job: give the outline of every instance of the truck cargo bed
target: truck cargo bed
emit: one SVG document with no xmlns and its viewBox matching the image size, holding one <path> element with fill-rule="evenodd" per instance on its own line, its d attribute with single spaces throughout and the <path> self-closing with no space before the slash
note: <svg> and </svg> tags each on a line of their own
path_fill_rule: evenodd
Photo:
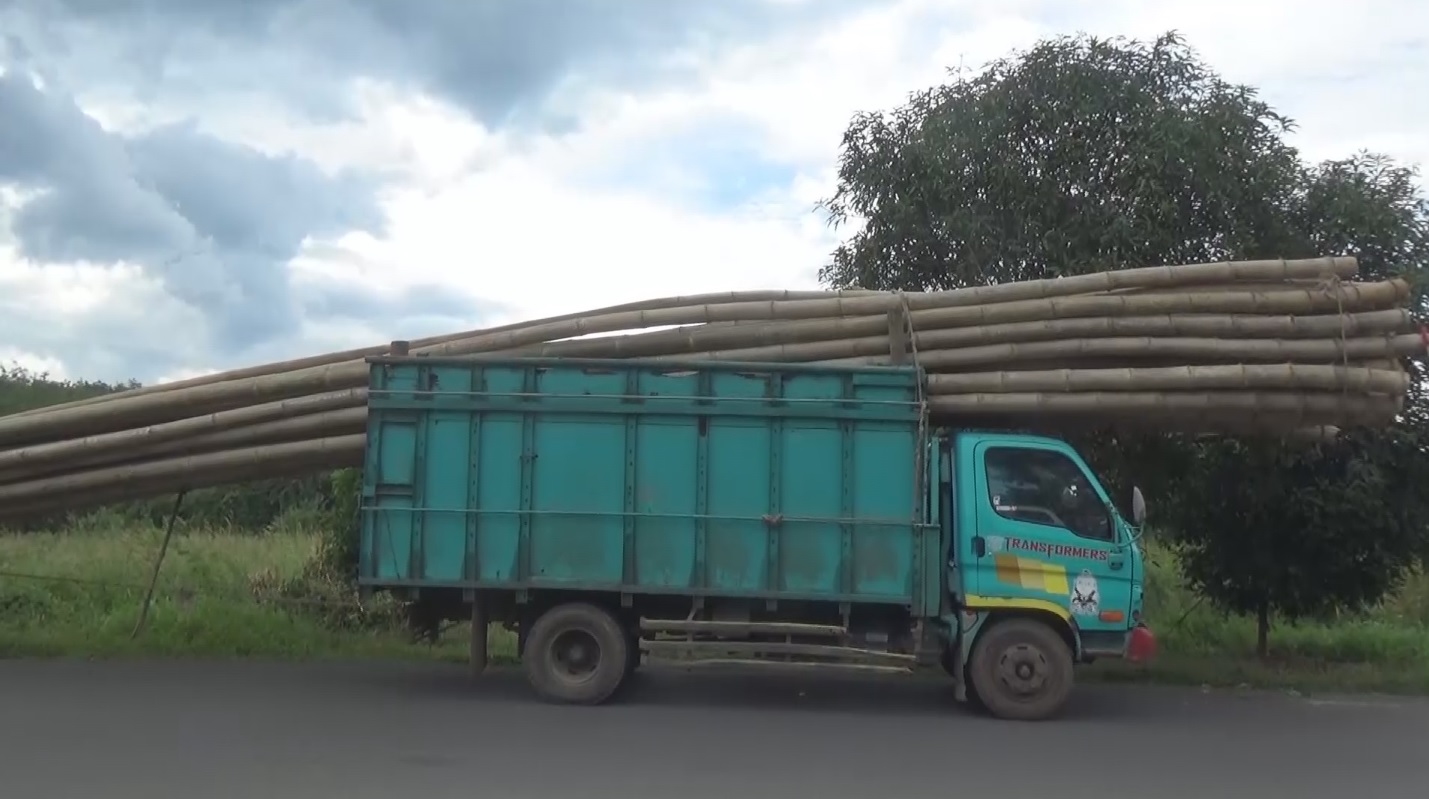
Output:
<svg viewBox="0 0 1429 799">
<path fill-rule="evenodd" d="M 890 367 L 845 368 L 716 362 L 395 356 L 371 358 L 368 435 L 364 475 L 360 580 L 364 585 L 528 590 L 553 589 L 898 604 L 918 614 L 938 608 L 940 531 L 926 517 L 924 483 L 938 460 L 922 458 L 926 435 L 916 370 Z"/>
</svg>

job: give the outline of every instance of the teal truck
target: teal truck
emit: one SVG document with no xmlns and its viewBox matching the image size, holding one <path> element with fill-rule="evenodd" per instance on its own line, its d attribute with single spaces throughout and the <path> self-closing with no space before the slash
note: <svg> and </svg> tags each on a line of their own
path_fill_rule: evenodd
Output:
<svg viewBox="0 0 1429 799">
<path fill-rule="evenodd" d="M 957 698 L 1005 719 L 1042 719 L 1058 714 L 1072 690 L 1074 665 L 1100 658 L 1149 659 L 1156 643 L 1143 618 L 1144 559 L 1137 543 L 1146 505 L 1134 489 L 1125 515 L 1078 453 L 1064 441 L 1031 435 L 932 429 L 917 367 L 846 367 L 707 361 L 390 356 L 370 358 L 368 439 L 362 489 L 360 579 L 364 591 L 395 591 L 436 619 L 472 619 L 472 667 L 485 668 L 488 624 L 515 629 L 518 653 L 535 694 L 548 701 L 597 705 L 613 696 L 643 662 L 731 663 L 904 672 L 941 665 L 955 682 Z"/>
</svg>

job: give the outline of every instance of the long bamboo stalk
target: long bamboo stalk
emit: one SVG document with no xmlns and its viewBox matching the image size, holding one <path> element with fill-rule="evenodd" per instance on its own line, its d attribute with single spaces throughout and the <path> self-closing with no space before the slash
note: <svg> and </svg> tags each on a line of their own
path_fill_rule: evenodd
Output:
<svg viewBox="0 0 1429 799">
<path fill-rule="evenodd" d="M 182 454 L 195 454 L 273 444 L 287 443 L 365 433 L 367 408 L 360 406 L 259 424 L 246 427 L 206 434 L 183 442 L 167 442 L 142 453 L 134 461 L 159 459 Z"/>
<path fill-rule="evenodd" d="M 908 307 L 914 312 L 924 310 L 937 328 L 1090 317 L 1210 313 L 1241 314 L 1303 314 L 1391 309 L 1408 297 L 1408 284 L 1400 279 L 1375 283 L 1342 283 L 1329 290 L 1297 290 L 1247 294 L 1223 293 L 1148 295 L 1097 295 L 1011 301 L 985 305 L 943 305 L 936 294 L 908 295 Z M 613 314 L 451 342 L 422 350 L 425 354 L 448 355 L 507 349 L 587 335 L 633 329 L 727 321 L 832 319 L 880 314 L 901 307 L 897 297 L 874 296 L 849 299 L 796 301 L 785 303 L 746 303 Z M 348 368 L 346 380 L 357 373 Z"/>
<path fill-rule="evenodd" d="M 1231 389 L 1283 391 L 1293 389 L 1389 394 L 1407 391 L 1410 377 L 1402 371 L 1332 366 L 1284 364 L 1256 365 L 1237 364 L 1232 366 L 1189 366 L 1154 368 L 1067 369 L 1022 372 L 1014 371 L 930 375 L 926 378 L 928 394 L 984 394 L 1038 392 L 1090 392 L 1203 391 Z"/>
<path fill-rule="evenodd" d="M 296 441 L 88 470 L 66 475 L 0 486 L 0 514 L 9 516 L 45 505 L 46 497 L 67 497 L 80 503 L 110 496 L 125 485 L 124 498 L 135 498 L 140 485 L 147 496 L 219 484 L 223 482 L 296 473 L 312 469 L 359 464 L 365 435 L 358 434 Z M 1312 424 L 1326 416 L 1369 423 L 1394 413 L 1394 401 L 1379 397 L 1269 392 L 1102 392 L 933 395 L 929 400 L 930 408 L 938 415 L 963 418 L 1005 414 L 1078 416 L 1114 413 L 1162 413 L 1171 427 L 1180 418 L 1231 411 L 1253 414 L 1270 414 L 1280 426 Z"/>
<path fill-rule="evenodd" d="M 954 394 L 929 397 L 929 408 L 936 413 L 952 416 L 973 416 L 985 414 L 1015 414 L 1033 416 L 1040 414 L 1164 413 L 1168 414 L 1213 411 L 1239 411 L 1282 414 L 1300 419 L 1297 425 L 1311 423 L 1304 420 L 1316 417 L 1350 418 L 1359 421 L 1374 421 L 1393 416 L 1397 409 L 1392 398 L 1328 393 L 1318 394 L 1260 391 L 1207 391 L 1203 392 L 1115 392 Z"/>
<path fill-rule="evenodd" d="M 914 318 L 918 350 L 950 349 L 978 345 L 1099 337 L 1150 337 L 1155 336 L 1215 338 L 1320 338 L 1357 337 L 1388 333 L 1403 333 L 1413 330 L 1412 318 L 1402 309 L 1331 316 L 1200 314 L 1038 320 L 972 327 L 930 328 L 927 319 Z M 701 349 L 717 340 L 701 336 L 698 330 L 686 334 L 680 347 L 662 342 L 649 342 L 623 347 L 624 352 L 614 357 L 675 355 L 699 359 L 797 362 L 890 355 L 890 339 L 886 334 L 860 335 L 887 329 L 886 317 L 871 317 L 867 323 L 861 318 L 836 328 L 841 335 L 813 340 L 813 335 L 779 336 L 771 332 L 762 339 L 786 338 L 779 343 L 735 349 Z M 607 354 L 599 348 L 589 347 L 567 349 L 559 342 L 534 350 L 511 354 L 578 356 Z"/>
<path fill-rule="evenodd" d="M 317 467 L 328 468 L 360 465 L 366 437 L 359 434 L 222 451 L 123 466 L 85 471 L 61 476 L 0 486 L 0 508 L 10 505 L 23 506 L 28 499 L 49 494 L 63 494 L 80 500 L 84 492 L 117 484 L 167 480 L 170 491 L 207 487 L 206 474 L 250 473 L 260 475 L 283 476 Z"/>
<path fill-rule="evenodd" d="M 364 432 L 368 410 L 363 404 L 351 407 L 336 407 L 287 418 L 279 418 L 247 425 L 215 429 L 177 440 L 148 441 L 125 449 L 104 448 L 87 450 L 78 448 L 64 461 L 28 462 L 23 467 L 0 470 L 0 485 L 104 466 L 115 466 L 177 456 L 198 454 L 215 451 L 339 436 Z M 117 436 L 135 431 L 121 431 Z M 70 444 L 78 442 L 68 441 L 57 443 Z"/>
<path fill-rule="evenodd" d="M 935 371 L 999 364 L 1098 357 L 1181 359 L 1208 357 L 1230 358 L 1237 361 L 1324 364 L 1406 356 L 1424 351 L 1424 342 L 1418 334 L 1356 338 L 1343 341 L 1333 339 L 1313 340 L 1180 338 L 1129 337 L 1012 343 L 962 348 L 919 351 L 918 361 L 924 368 Z M 821 364 L 863 364 L 884 362 L 886 355 L 838 359 L 820 359 Z"/>
<path fill-rule="evenodd" d="M 696 295 L 675 296 L 618 304 L 593 311 L 589 310 L 414 340 L 409 344 L 416 349 L 495 332 L 519 329 L 533 325 L 576 319 L 595 313 L 612 313 L 693 305 L 751 301 L 785 301 L 795 299 L 815 299 L 844 296 L 853 297 L 877 293 L 866 290 L 852 289 L 833 291 L 766 290 L 739 292 L 719 292 Z M 27 416 L 42 412 L 91 405 L 118 397 L 130 398 L 235 380 L 271 375 L 298 369 L 323 366 L 385 354 L 391 344 L 380 344 L 371 346 L 240 368 L 73 401 L 20 412 L 9 416 Z"/>
<path fill-rule="evenodd" d="M 1315 390 L 1341 390 L 1359 393 L 1401 393 L 1407 389 L 1408 376 L 1396 366 L 1376 368 L 1283 364 L 1255 365 L 1238 364 L 1233 366 L 1093 369 L 1061 369 L 1040 371 L 929 375 L 929 394 L 1179 390 L 1203 391 L 1228 388 L 1282 390 L 1297 388 Z M 212 450 L 363 432 L 367 410 L 361 406 L 333 409 L 226 429 L 213 430 L 179 441 L 160 440 L 120 453 L 109 454 L 102 448 L 84 452 L 86 440 L 36 448 L 41 450 L 67 448 L 75 452 L 75 457 L 64 465 L 68 468 L 92 468 L 97 465 L 121 463 L 180 453 L 192 454 Z M 0 453 L 22 463 L 30 461 L 28 473 L 37 477 L 47 472 L 25 457 L 29 450 Z M 0 482 L 12 480 L 27 471 L 7 469 L 0 473 Z M 142 438 L 143 430 L 115 434 L 111 439 Z M 321 395 L 346 400 L 354 395 Z M 187 419 L 173 426 L 193 422 Z"/>
<path fill-rule="evenodd" d="M 361 465 L 363 435 L 255 447 L 245 450 L 229 450 L 147 463 L 106 468 L 0 487 L 0 519 L 11 519 L 59 512 L 85 510 L 119 502 L 139 500 L 185 491 L 269 478 L 292 477 L 314 472 Z"/>
<path fill-rule="evenodd" d="M 110 453 L 123 453 L 176 441 L 189 437 L 335 409 L 362 405 L 366 399 L 366 388 L 359 388 L 294 398 L 138 428 L 128 429 L 101 435 L 67 439 L 14 450 L 0 451 L 0 481 L 17 470 L 24 471 L 40 470 L 48 465 L 78 458 L 90 458 Z"/>
<path fill-rule="evenodd" d="M 300 473 L 315 469 L 359 464 L 365 436 L 358 434 L 222 451 L 91 470 L 0 487 L 0 516 L 37 512 L 64 497 L 68 507 L 85 507 L 125 498 L 131 499 L 241 480 Z M 1264 414 L 1279 427 L 1309 425 L 1327 417 L 1372 423 L 1394 413 L 1394 402 L 1385 398 L 1323 394 L 1223 391 L 1219 392 L 1103 392 L 934 395 L 929 401 L 931 409 L 941 416 L 967 419 L 1008 414 L 1084 417 L 1088 414 L 1112 414 L 1161 413 L 1168 427 L 1200 415 L 1234 411 L 1246 414 Z"/>
<path fill-rule="evenodd" d="M 1403 306 L 1409 292 L 1406 282 L 1349 283 L 1357 267 L 1352 258 L 1156 267 L 941 292 L 757 292 L 660 299 L 416 341 L 418 354 L 455 355 L 482 353 L 591 357 L 641 357 L 834 363 L 915 362 L 926 371 L 929 408 L 938 424 L 1044 424 L 1058 430 L 1100 426 L 1322 437 L 1331 426 L 1388 425 L 1402 406 L 1410 381 L 1399 359 L 1424 353 L 1427 341 Z M 0 516 L 113 501 L 359 462 L 366 412 L 362 397 L 368 368 L 358 356 L 386 351 L 373 347 L 262 366 L 0 418 L 0 476 Z M 273 466 L 273 452 L 285 453 L 284 465 Z"/>
<path fill-rule="evenodd" d="M 996 305 L 937 307 L 929 295 L 912 297 L 909 306 L 937 308 L 945 324 L 990 324 L 1051 318 L 1178 313 L 1304 313 L 1327 310 L 1357 311 L 1382 309 L 1408 296 L 1408 286 L 1403 280 L 1361 284 L 1342 283 L 1327 291 L 1292 291 L 1242 295 L 1227 293 L 1131 296 L 1094 296 L 1003 302 Z M 172 405 L 186 405 L 190 415 L 230 408 L 237 404 L 274 401 L 309 393 L 359 387 L 366 373 L 365 363 L 349 362 L 242 380 L 216 383 L 145 397 L 112 397 L 103 403 L 57 410 L 27 418 L 0 417 L 0 446 L 22 445 L 68 429 L 73 434 L 92 434 L 173 417 Z M 813 319 L 885 312 L 902 304 L 884 295 L 843 299 L 748 303 L 626 312 L 534 327 L 434 346 L 424 351 L 430 354 L 451 354 L 513 348 L 557 338 L 677 324 L 764 319 Z"/>
<path fill-rule="evenodd" d="M 696 325 L 678 329 L 596 338 L 558 341 L 496 352 L 504 355 L 582 357 L 649 357 L 694 355 L 718 359 L 792 361 L 888 352 L 886 314 L 838 319 L 820 319 L 794 322 L 732 323 L 726 326 Z M 1147 316 L 1047 319 L 969 327 L 938 327 L 939 319 L 922 310 L 911 315 L 921 349 L 1014 341 L 1103 336 L 1148 336 L 1155 335 L 1248 338 L 1266 337 L 1301 338 L 1410 332 L 1414 327 L 1408 311 L 1393 309 L 1340 315 L 1182 314 Z M 786 346 L 808 344 L 813 354 L 786 355 Z M 742 349 L 722 350 L 733 342 L 744 345 Z"/>
<path fill-rule="evenodd" d="M 913 295 L 935 305 L 955 306 L 1068 296 L 1076 294 L 1144 288 L 1168 288 L 1210 283 L 1282 281 L 1352 277 L 1357 271 L 1357 261 L 1350 256 L 1312 259 L 1248 261 L 1137 268 L 1075 276 Z M 593 311 L 561 315 L 487 329 L 432 337 L 413 343 L 418 350 L 439 347 L 483 335 L 543 328 L 590 318 L 693 307 L 832 298 L 866 299 L 895 296 L 889 293 L 851 290 L 840 292 L 735 292 L 665 298 L 617 305 Z M 310 368 L 330 366 L 385 352 L 386 344 L 240 369 L 53 406 L 50 411 L 73 409 L 121 399 L 127 399 Z M 30 416 L 39 410 L 13 415 Z"/>
<path fill-rule="evenodd" d="M 84 408 L 72 408 L 24 419 L 0 417 L 0 444 L 21 445 L 65 431 L 73 435 L 101 432 L 173 418 L 177 406 L 191 413 L 227 409 L 246 402 L 275 401 L 309 393 L 355 388 L 367 370 L 364 364 L 343 364 L 248 380 L 208 385 L 156 397 L 122 400 Z M 1176 354 L 1225 352 L 1228 344 L 1154 339 L 1106 339 L 1077 342 L 1069 348 L 1067 341 L 1004 345 L 995 355 L 990 347 L 928 353 L 923 365 L 940 368 L 978 363 L 978 358 L 1012 359 L 1031 357 L 1079 356 L 1094 353 L 1129 354 L 1131 348 L 1142 353 Z M 1275 296 L 1267 294 L 1251 298 L 1235 295 L 1191 295 L 1160 297 L 1076 297 L 1048 302 L 1064 304 L 1059 308 L 1042 307 L 1042 311 L 1073 313 L 1092 309 L 1079 304 L 1111 302 L 1116 307 L 1139 306 L 1147 301 L 1195 306 L 1200 301 L 1225 300 L 1263 302 Z M 1301 359 L 1325 359 L 1324 348 L 1339 343 L 1319 341 L 1254 343 L 1235 342 L 1236 353 L 1272 351 L 1256 360 L 1296 360 L 1288 352 L 1310 352 Z M 1345 352 L 1333 356 L 1355 358 L 1385 357 L 1419 351 L 1423 342 L 1415 336 L 1397 336 L 1389 347 L 1362 339 L 1347 343 Z M 1356 306 L 1367 298 L 1376 302 L 1401 295 L 1406 287 L 1400 280 L 1349 287 L 1348 297 L 1337 298 L 1343 305 Z M 989 317 L 995 308 L 1031 317 L 1033 310 L 1015 302 L 996 306 L 938 309 L 940 313 L 971 311 L 974 319 Z M 1293 299 L 1314 302 L 1309 292 L 1286 292 L 1285 305 Z"/>
</svg>

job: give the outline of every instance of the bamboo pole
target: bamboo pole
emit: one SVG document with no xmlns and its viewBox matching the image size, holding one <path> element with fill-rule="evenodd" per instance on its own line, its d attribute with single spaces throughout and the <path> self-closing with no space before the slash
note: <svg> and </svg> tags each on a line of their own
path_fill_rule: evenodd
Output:
<svg viewBox="0 0 1429 799">
<path fill-rule="evenodd" d="M 124 453 L 190 437 L 277 420 L 363 404 L 366 399 L 366 388 L 358 388 L 282 400 L 148 426 L 99 435 L 67 439 L 14 450 L 0 451 L 0 479 L 16 471 L 38 470 L 51 464 L 112 453 Z"/>
<path fill-rule="evenodd" d="M 178 440 L 149 441 L 134 447 L 122 449 L 109 448 L 88 450 L 77 448 L 69 458 L 61 462 L 29 463 L 22 467 L 0 470 L 0 484 L 55 475 L 73 471 L 135 463 L 166 457 L 198 454 L 222 450 L 324 438 L 365 432 L 367 411 L 364 405 L 311 412 L 305 415 L 213 430 Z M 116 437 L 133 431 L 121 431 Z M 57 444 L 71 444 L 77 442 L 65 441 Z"/>
<path fill-rule="evenodd" d="M 1239 389 L 1272 390 L 1302 389 L 1306 390 L 1390 394 L 1406 391 L 1410 380 L 1403 371 L 1290 364 L 1253 365 L 1238 364 L 1230 366 L 1188 366 L 1153 368 L 1065 369 L 1043 371 L 952 374 L 935 374 L 927 376 L 927 389 L 930 394 L 983 394 L 1038 392 L 1126 392 Z"/>
<path fill-rule="evenodd" d="M 413 342 L 419 355 L 501 354 L 570 357 L 643 357 L 852 364 L 914 359 L 925 372 L 930 411 L 937 423 L 1045 424 L 1057 429 L 1102 427 L 1271 434 L 1322 439 L 1334 426 L 1387 425 L 1403 405 L 1410 379 L 1398 359 L 1424 353 L 1426 340 L 1404 308 L 1409 286 L 1403 280 L 1350 284 L 1356 265 L 1352 258 L 1153 267 L 940 292 L 756 292 L 659 299 Z M 262 366 L 0 418 L 0 492 L 0 516 L 85 506 L 360 462 L 366 419 L 364 387 L 369 366 L 353 354 L 386 352 L 385 345 Z M 907 323 L 890 336 L 889 315 L 896 310 Z"/>
<path fill-rule="evenodd" d="M 1146 267 L 912 295 L 915 307 L 934 306 L 956 307 L 1034 299 L 1043 299 L 1132 288 L 1170 288 L 1199 284 L 1306 279 L 1351 278 L 1359 268 L 1353 256 L 1290 260 L 1283 259 Z M 486 336 L 573 326 L 578 329 L 584 320 L 636 316 L 694 308 L 703 309 L 725 305 L 741 307 L 771 303 L 871 301 L 876 308 L 868 313 L 884 313 L 904 295 L 853 289 L 845 292 L 737 292 L 657 299 L 492 328 L 470 336 L 464 333 L 435 337 L 414 343 L 417 351 L 447 352 L 443 348 Z M 385 352 L 385 344 L 341 352 L 246 368 L 54 406 L 53 410 L 69 410 L 96 404 L 300 370 L 340 365 Z M 564 338 L 588 333 L 572 333 Z"/>
<path fill-rule="evenodd" d="M 1298 314 L 1352 312 L 1391 309 L 1408 297 L 1408 284 L 1400 279 L 1373 283 L 1342 283 L 1329 290 L 1298 290 L 1245 294 L 1218 292 L 1198 294 L 1138 295 L 1095 295 L 1009 301 L 985 305 L 943 304 L 936 294 L 908 295 L 909 307 L 915 317 L 921 309 L 937 328 L 1090 317 L 1209 313 L 1240 314 Z M 849 299 L 794 301 L 786 303 L 746 303 L 613 314 L 456 341 L 419 351 L 430 355 L 451 355 L 509 349 L 592 334 L 683 324 L 706 324 L 719 321 L 835 320 L 840 318 L 879 315 L 900 306 L 897 297 L 875 296 Z M 357 372 L 349 367 L 344 379 L 352 379 Z"/>
<path fill-rule="evenodd" d="M 1248 362 L 1273 362 L 1323 364 L 1407 356 L 1424 351 L 1423 339 L 1418 335 L 1399 335 L 1337 340 L 1297 340 L 1128 337 L 1000 344 L 954 349 L 920 350 L 919 363 L 926 369 L 938 371 L 994 364 L 1010 364 L 1036 360 L 1051 361 L 1095 357 L 1178 359 L 1216 357 Z M 885 356 L 861 356 L 841 359 L 819 359 L 821 363 L 837 365 L 878 364 Z"/>
<path fill-rule="evenodd" d="M 28 503 L 47 496 L 62 496 L 79 508 L 89 500 L 88 491 L 102 497 L 116 486 L 132 485 L 152 496 L 219 485 L 234 479 L 236 475 L 287 476 L 321 469 L 360 465 L 366 437 L 359 434 L 222 451 L 122 466 L 103 468 L 0 486 L 0 508 L 5 515 L 14 515 L 10 509 L 24 509 Z M 135 494 L 125 494 L 126 498 L 142 498 Z"/>
<path fill-rule="evenodd" d="M 933 412 L 955 416 L 1014 413 L 1031 417 L 1044 414 L 1131 413 L 1141 412 L 1146 414 L 1217 411 L 1246 411 L 1293 415 L 1303 420 L 1312 417 L 1331 417 L 1370 421 L 1392 417 L 1397 409 L 1392 398 L 1331 393 L 1317 394 L 1263 391 L 1207 391 L 1203 392 L 1118 392 L 955 394 L 929 397 L 929 407 Z"/>
<path fill-rule="evenodd" d="M 1002 302 L 997 304 L 938 307 L 932 295 L 910 297 L 910 308 L 935 308 L 948 326 L 1094 316 L 1212 312 L 1225 313 L 1306 313 L 1318 310 L 1362 311 L 1382 309 L 1408 296 L 1408 284 L 1401 280 L 1361 284 L 1342 283 L 1327 291 L 1292 291 L 1242 295 L 1226 293 L 1132 296 L 1089 296 Z M 174 406 L 186 407 L 189 415 L 235 407 L 242 404 L 273 401 L 310 393 L 359 387 L 367 371 L 362 362 L 350 362 L 201 386 L 144 397 L 113 396 L 92 406 L 64 408 L 26 418 L 0 417 L 0 446 L 22 445 L 67 430 L 74 434 L 91 434 L 174 418 Z M 747 303 L 627 312 L 586 318 L 442 344 L 422 350 L 427 354 L 457 354 L 519 347 L 528 344 L 595 333 L 678 324 L 781 319 L 812 319 L 885 313 L 898 298 L 883 295 L 834 299 Z M 1009 284 L 989 289 L 1012 288 L 1022 284 Z"/>
<path fill-rule="evenodd" d="M 620 304 L 592 311 L 584 311 L 419 339 L 412 342 L 413 347 L 426 347 L 500 331 L 516 330 L 533 325 L 577 319 L 590 314 L 611 313 L 692 305 L 748 301 L 785 301 L 793 299 L 813 299 L 843 296 L 861 296 L 873 293 L 866 290 L 817 291 L 782 290 L 724 292 L 660 298 Z M 236 380 L 266 376 L 299 369 L 324 366 L 385 354 L 389 345 L 383 344 L 246 367 L 118 392 L 20 412 L 8 416 L 28 416 L 43 412 L 91 405 L 118 397 L 131 398 Z"/>
<path fill-rule="evenodd" d="M 940 319 L 926 311 L 911 314 L 920 348 L 963 346 L 967 344 L 1105 336 L 1146 336 L 1157 335 L 1250 338 L 1262 337 L 1303 338 L 1409 332 L 1415 328 L 1408 311 L 1393 309 L 1341 315 L 1174 314 L 1147 316 L 1046 319 L 968 327 L 939 327 Z M 688 326 L 675 330 L 551 342 L 490 353 L 540 357 L 648 357 L 696 355 L 729 360 L 818 360 L 850 348 L 877 353 L 888 351 L 886 314 L 838 319 L 819 319 L 793 322 L 739 323 Z M 786 355 L 786 346 L 807 344 L 816 355 Z M 742 349 L 720 349 L 733 344 L 742 344 Z"/>
<path fill-rule="evenodd" d="M 1288 338 L 1320 338 L 1357 337 L 1388 333 L 1405 333 L 1414 329 L 1410 315 L 1400 309 L 1338 316 L 1314 316 L 1227 314 L 1190 314 L 1038 320 L 970 327 L 934 328 L 932 319 L 913 317 L 919 351 L 982 345 L 1080 338 L 1111 337 Z M 684 334 L 689 346 L 625 346 L 619 358 L 625 353 L 653 356 L 673 355 L 701 359 L 798 362 L 885 355 L 889 348 L 888 335 L 863 335 L 887 326 L 883 318 L 865 317 L 834 327 L 839 335 L 816 339 L 811 335 L 777 335 L 777 330 L 760 338 L 781 340 L 777 343 L 734 349 L 695 349 L 720 342 L 697 331 Z M 537 350 L 514 352 L 510 354 L 579 356 L 607 354 L 597 348 L 565 349 L 560 341 Z"/>
</svg>

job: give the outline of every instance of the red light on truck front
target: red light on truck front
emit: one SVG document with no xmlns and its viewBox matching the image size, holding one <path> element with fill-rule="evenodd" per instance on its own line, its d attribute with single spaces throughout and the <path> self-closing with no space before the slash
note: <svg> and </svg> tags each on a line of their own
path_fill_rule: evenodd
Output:
<svg viewBox="0 0 1429 799">
<path fill-rule="evenodd" d="M 1130 631 L 1126 647 L 1125 658 L 1128 662 L 1139 663 L 1147 662 L 1157 655 L 1157 641 L 1151 630 L 1143 625 L 1138 625 Z"/>
</svg>

